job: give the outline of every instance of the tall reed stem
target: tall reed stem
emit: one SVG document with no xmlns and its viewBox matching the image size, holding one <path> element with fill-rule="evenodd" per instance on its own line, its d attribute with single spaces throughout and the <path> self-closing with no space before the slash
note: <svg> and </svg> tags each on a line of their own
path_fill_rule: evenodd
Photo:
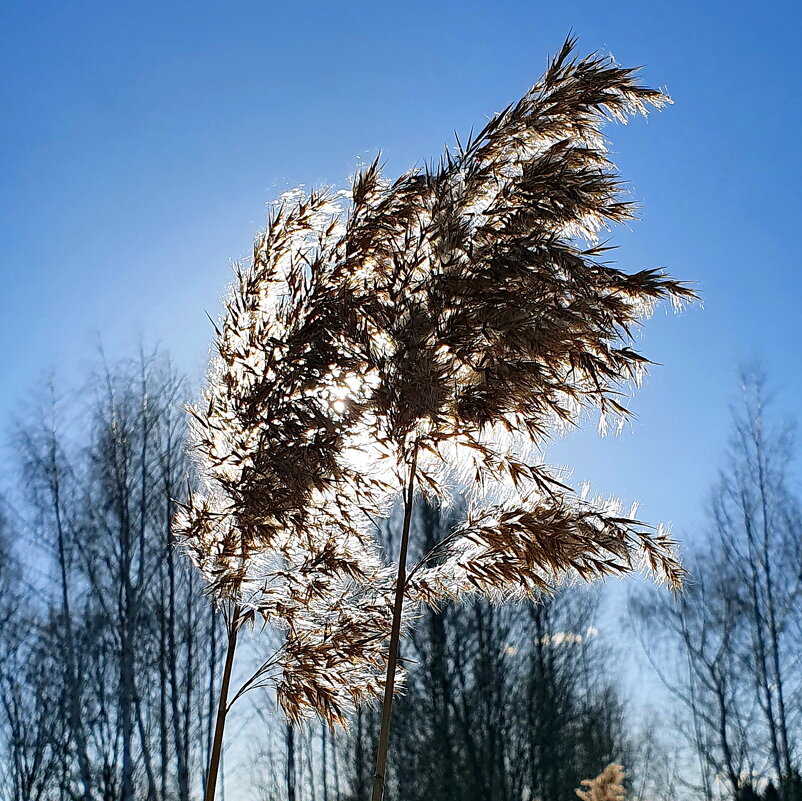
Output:
<svg viewBox="0 0 802 801">
<path fill-rule="evenodd" d="M 406 580 L 406 563 L 413 503 L 414 487 L 417 459 L 417 448 L 413 452 L 404 501 L 404 517 L 400 548 L 397 578 L 384 694 L 381 713 L 381 726 L 377 750 L 375 771 L 373 779 L 372 801 L 382 801 L 384 791 L 394 688 L 396 667 L 398 660 L 403 602 Z"/>
<path fill-rule="evenodd" d="M 223 736 L 228 709 L 228 695 L 235 652 L 237 643 L 239 626 L 240 607 L 237 605 L 232 608 L 231 618 L 228 622 L 228 641 L 226 655 L 222 677 L 214 735 L 208 766 L 205 797 L 205 801 L 214 801 L 216 792 L 216 786 L 222 749 Z"/>
</svg>

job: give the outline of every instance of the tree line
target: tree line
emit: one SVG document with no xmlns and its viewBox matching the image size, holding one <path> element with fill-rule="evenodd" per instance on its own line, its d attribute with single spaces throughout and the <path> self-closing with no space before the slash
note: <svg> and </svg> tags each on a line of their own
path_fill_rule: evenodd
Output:
<svg viewBox="0 0 802 801">
<path fill-rule="evenodd" d="M 173 547 L 170 530 L 174 501 L 188 475 L 182 403 L 186 385 L 163 355 L 142 355 L 135 361 L 104 367 L 82 392 L 79 402 L 67 404 L 52 387 L 39 407 L 17 428 L 12 441 L 21 494 L 5 504 L 0 531 L 0 707 L 2 755 L 1 796 L 10 801 L 54 799 L 114 800 L 194 799 L 208 747 L 212 687 L 219 663 L 219 627 L 201 593 L 199 581 Z"/>
<path fill-rule="evenodd" d="M 802 674 L 797 656 L 802 623 L 798 496 L 793 492 L 791 429 L 777 425 L 766 402 L 765 381 L 745 375 L 743 400 L 735 412 L 732 446 L 710 501 L 710 527 L 685 557 L 693 577 L 679 599 L 640 591 L 631 599 L 631 617 L 656 673 L 672 693 L 672 716 L 660 720 L 665 740 L 639 730 L 616 669 L 616 650 L 599 622 L 600 593 L 567 589 L 539 604 L 494 605 L 483 600 L 422 611 L 401 655 L 409 672 L 393 722 L 396 746 L 389 765 L 387 795 L 406 801 L 509 801 L 570 799 L 579 785 L 613 761 L 626 764 L 630 798 L 798 799 L 799 696 Z M 185 441 L 186 382 L 161 352 L 102 366 L 70 400 L 51 387 L 13 432 L 11 454 L 17 481 L 7 489 L 0 518 L 0 797 L 5 801 L 139 801 L 187 801 L 201 797 L 211 743 L 225 632 L 203 593 L 201 579 L 176 550 L 169 531 L 175 504 L 193 478 Z M 293 726 L 282 718 L 268 689 L 239 723 L 250 735 L 228 749 L 225 762 L 230 797 L 263 801 L 361 801 L 370 795 L 378 709 L 362 706 L 345 732 L 317 723 Z M 423 553 L 459 520 L 460 510 L 420 504 L 413 521 Z M 388 553 L 395 548 L 393 520 L 383 535 Z M 258 663 L 257 640 L 249 645 Z"/>
</svg>

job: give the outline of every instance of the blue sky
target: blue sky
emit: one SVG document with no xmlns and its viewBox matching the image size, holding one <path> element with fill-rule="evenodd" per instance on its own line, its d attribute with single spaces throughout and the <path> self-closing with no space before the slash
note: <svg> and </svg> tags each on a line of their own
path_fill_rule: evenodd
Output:
<svg viewBox="0 0 802 801">
<path fill-rule="evenodd" d="M 675 276 L 698 282 L 705 306 L 677 315 L 660 312 L 648 324 L 640 346 L 662 366 L 654 369 L 632 407 L 640 417 L 621 438 L 571 437 L 553 453 L 601 491 L 642 500 L 642 514 L 650 520 L 673 520 L 678 534 L 691 532 L 723 447 L 738 360 L 763 358 L 778 388 L 778 406 L 792 414 L 801 395 L 802 289 L 796 232 L 800 230 L 799 85 L 798 46 L 802 15 L 796 3 L 680 2 L 396 2 L 284 3 L 258 2 L 4 2 L 0 11 L 0 337 L 3 347 L 0 425 L 5 425 L 51 371 L 64 381 L 83 374 L 101 339 L 111 356 L 136 349 L 138 337 L 169 347 L 182 369 L 200 378 L 211 332 L 204 310 L 214 313 L 230 275 L 228 263 L 244 255 L 265 218 L 265 203 L 293 185 L 343 184 L 358 162 L 382 150 L 391 176 L 429 157 L 526 91 L 571 28 L 580 38 L 580 50 L 608 49 L 624 66 L 643 64 L 646 82 L 668 89 L 676 104 L 658 115 L 609 130 L 618 163 L 643 206 L 642 221 L 615 233 L 619 263 L 628 268 L 667 266 Z"/>
</svg>

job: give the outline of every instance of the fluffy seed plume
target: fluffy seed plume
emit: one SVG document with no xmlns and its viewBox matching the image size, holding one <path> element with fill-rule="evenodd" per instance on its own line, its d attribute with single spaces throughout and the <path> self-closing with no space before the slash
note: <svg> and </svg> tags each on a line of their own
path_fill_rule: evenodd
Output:
<svg viewBox="0 0 802 801">
<path fill-rule="evenodd" d="M 583 789 L 576 789 L 576 795 L 583 801 L 625 801 L 626 793 L 623 785 L 624 773 L 622 766 L 611 762 L 596 778 L 591 780 L 587 779 L 582 780 Z"/>
<path fill-rule="evenodd" d="M 608 248 L 597 240 L 599 232 L 634 217 L 601 128 L 670 102 L 666 95 L 639 85 L 635 72 L 598 55 L 576 59 L 569 39 L 536 85 L 468 141 L 449 150 L 437 164 L 411 170 L 392 182 L 382 176 L 378 160 L 358 173 L 348 194 L 324 191 L 286 197 L 272 211 L 267 230 L 256 239 L 251 264 L 239 268 L 217 332 L 215 361 L 201 401 L 192 409 L 193 446 L 205 487 L 183 506 L 174 526 L 183 546 L 205 576 L 214 601 L 236 605 L 242 619 L 259 615 L 285 632 L 285 644 L 270 666 L 282 706 L 294 720 L 314 712 L 338 722 L 355 704 L 396 680 L 398 633 L 415 604 L 476 593 L 494 596 L 548 592 L 566 576 L 589 580 L 642 568 L 677 588 L 683 576 L 668 536 L 620 513 L 616 506 L 585 501 L 526 453 L 541 450 L 559 426 L 578 425 L 585 411 L 596 409 L 604 420 L 627 417 L 621 392 L 639 382 L 648 360 L 633 348 L 632 332 L 663 298 L 679 304 L 694 297 L 692 290 L 657 270 L 626 273 L 605 261 Z M 402 495 L 408 513 L 416 488 L 446 500 L 455 483 L 474 497 L 469 518 L 407 574 L 403 558 L 397 573 L 385 566 L 373 537 L 376 522 Z M 505 500 L 489 507 L 482 499 L 496 493 Z"/>
</svg>

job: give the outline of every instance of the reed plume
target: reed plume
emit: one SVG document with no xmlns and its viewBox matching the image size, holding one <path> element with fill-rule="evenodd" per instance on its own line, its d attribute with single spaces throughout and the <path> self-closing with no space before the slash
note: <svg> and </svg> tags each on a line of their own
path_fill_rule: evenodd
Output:
<svg viewBox="0 0 802 801">
<path fill-rule="evenodd" d="M 217 354 L 202 400 L 191 410 L 194 447 L 205 489 L 187 500 L 176 521 L 176 531 L 188 554 L 205 575 L 213 601 L 229 609 L 230 641 L 242 623 L 257 616 L 285 631 L 283 647 L 243 689 L 274 680 L 281 705 L 292 720 L 316 713 L 334 724 L 369 696 L 384 693 L 373 800 L 382 798 L 401 631 L 416 605 L 477 593 L 502 599 L 516 594 L 536 598 L 571 576 L 587 581 L 641 567 L 676 589 L 684 576 L 669 536 L 623 514 L 616 505 L 590 502 L 567 487 L 556 472 L 534 459 L 560 427 L 577 426 L 587 410 L 597 410 L 604 425 L 628 417 L 621 394 L 639 382 L 649 361 L 633 348 L 632 332 L 664 297 L 678 305 L 695 297 L 691 289 L 657 270 L 625 273 L 605 260 L 608 247 L 598 241 L 599 231 L 634 216 L 600 128 L 670 102 L 663 93 L 640 86 L 633 72 L 598 54 L 577 60 L 569 38 L 538 83 L 520 101 L 501 112 L 476 136 L 448 151 L 437 164 L 411 170 L 392 182 L 383 177 L 378 160 L 359 172 L 347 194 L 324 191 L 287 196 L 273 210 L 266 231 L 256 239 L 251 265 L 239 267 L 217 334 Z M 468 519 L 407 572 L 411 511 L 418 489 L 446 502 L 456 485 L 472 497 Z M 374 538 L 376 519 L 386 514 L 400 496 L 405 506 L 398 569 L 386 567 Z"/>
<path fill-rule="evenodd" d="M 576 795 L 583 801 L 626 801 L 626 793 L 623 785 L 624 773 L 622 766 L 611 762 L 595 779 L 584 779 L 581 783 L 584 789 L 576 789 Z"/>
</svg>

